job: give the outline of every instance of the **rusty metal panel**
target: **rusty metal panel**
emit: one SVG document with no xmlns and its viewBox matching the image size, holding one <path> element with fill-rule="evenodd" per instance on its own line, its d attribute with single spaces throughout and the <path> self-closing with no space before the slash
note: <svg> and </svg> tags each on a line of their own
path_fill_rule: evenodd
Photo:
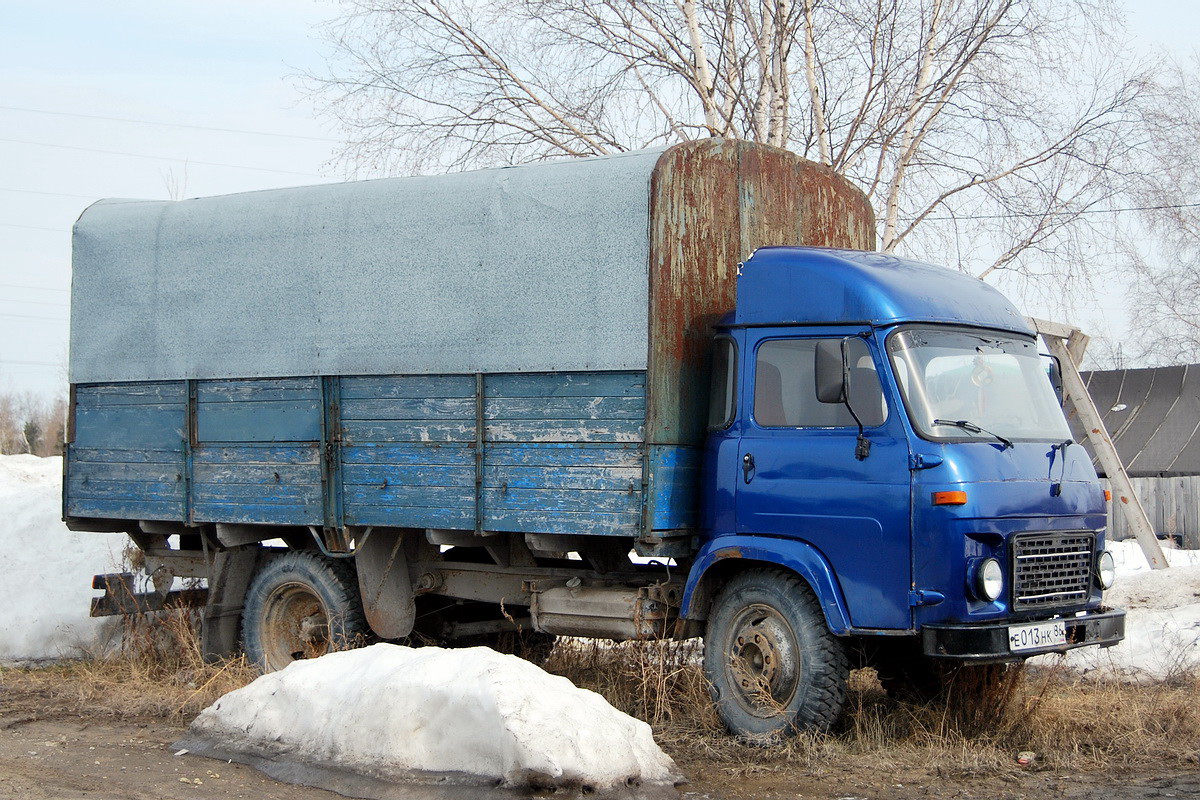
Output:
<svg viewBox="0 0 1200 800">
<path fill-rule="evenodd" d="M 699 446 L 703 439 L 712 323 L 735 306 L 737 265 L 759 247 L 775 245 L 804 245 L 874 250 L 875 242 L 874 214 L 866 197 L 847 180 L 788 151 L 749 142 L 707 139 L 674 146 L 662 154 L 651 177 L 650 308 L 647 443 Z"/>
</svg>

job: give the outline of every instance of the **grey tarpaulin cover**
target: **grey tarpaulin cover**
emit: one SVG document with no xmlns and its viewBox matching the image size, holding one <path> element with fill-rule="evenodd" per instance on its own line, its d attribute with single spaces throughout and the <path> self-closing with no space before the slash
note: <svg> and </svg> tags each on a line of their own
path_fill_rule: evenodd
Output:
<svg viewBox="0 0 1200 800">
<path fill-rule="evenodd" d="M 1132 477 L 1200 475 L 1200 364 L 1170 367 L 1086 372 L 1082 376 L 1128 471 Z M 1087 442 L 1076 416 L 1071 419 L 1076 441 Z"/>
<path fill-rule="evenodd" d="M 265 191 L 180 201 L 102 201 L 86 209 L 74 229 L 70 377 L 72 383 L 197 378 L 502 371 L 646 369 L 650 177 L 660 149 L 613 156 L 429 177 L 398 178 Z"/>
</svg>

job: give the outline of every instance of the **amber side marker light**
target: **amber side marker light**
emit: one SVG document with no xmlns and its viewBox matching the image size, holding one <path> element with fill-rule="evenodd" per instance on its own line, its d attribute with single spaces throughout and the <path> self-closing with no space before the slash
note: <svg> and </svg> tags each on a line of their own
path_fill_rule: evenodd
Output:
<svg viewBox="0 0 1200 800">
<path fill-rule="evenodd" d="M 1111 501 L 1112 497 L 1111 490 L 1105 489 L 1104 492 L 1104 497 L 1106 502 Z"/>
<path fill-rule="evenodd" d="M 961 505 L 967 503 L 967 493 L 964 491 L 944 491 L 932 493 L 932 505 Z"/>
</svg>

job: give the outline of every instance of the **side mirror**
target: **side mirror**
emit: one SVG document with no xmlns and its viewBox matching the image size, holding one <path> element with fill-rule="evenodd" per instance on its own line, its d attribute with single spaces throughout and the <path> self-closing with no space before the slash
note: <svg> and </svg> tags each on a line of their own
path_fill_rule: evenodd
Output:
<svg viewBox="0 0 1200 800">
<path fill-rule="evenodd" d="M 1062 377 L 1061 364 L 1056 356 L 1044 355 L 1041 357 L 1045 359 L 1047 374 L 1061 406 L 1064 401 L 1064 393 Z"/>
<path fill-rule="evenodd" d="M 843 348 L 844 340 L 822 340 L 817 343 L 815 351 L 815 382 L 817 399 L 822 403 L 841 404 L 847 401 L 848 380 L 846 359 Z"/>
</svg>

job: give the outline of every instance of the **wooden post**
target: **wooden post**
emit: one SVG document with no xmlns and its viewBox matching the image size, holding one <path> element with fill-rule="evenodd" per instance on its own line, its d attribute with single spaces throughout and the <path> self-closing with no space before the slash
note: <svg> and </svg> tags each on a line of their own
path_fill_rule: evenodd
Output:
<svg viewBox="0 0 1200 800">
<path fill-rule="evenodd" d="M 1083 424 L 1088 438 L 1116 494 L 1114 505 L 1124 516 L 1129 529 L 1134 533 L 1147 560 L 1152 569 L 1166 569 L 1168 565 L 1156 535 L 1109 434 L 1080 374 L 1078 367 L 1089 338 L 1076 328 L 1058 323 L 1031 318 L 1030 322 L 1042 337 L 1051 353 L 1060 360 L 1064 394 L 1072 402 Z"/>
</svg>

